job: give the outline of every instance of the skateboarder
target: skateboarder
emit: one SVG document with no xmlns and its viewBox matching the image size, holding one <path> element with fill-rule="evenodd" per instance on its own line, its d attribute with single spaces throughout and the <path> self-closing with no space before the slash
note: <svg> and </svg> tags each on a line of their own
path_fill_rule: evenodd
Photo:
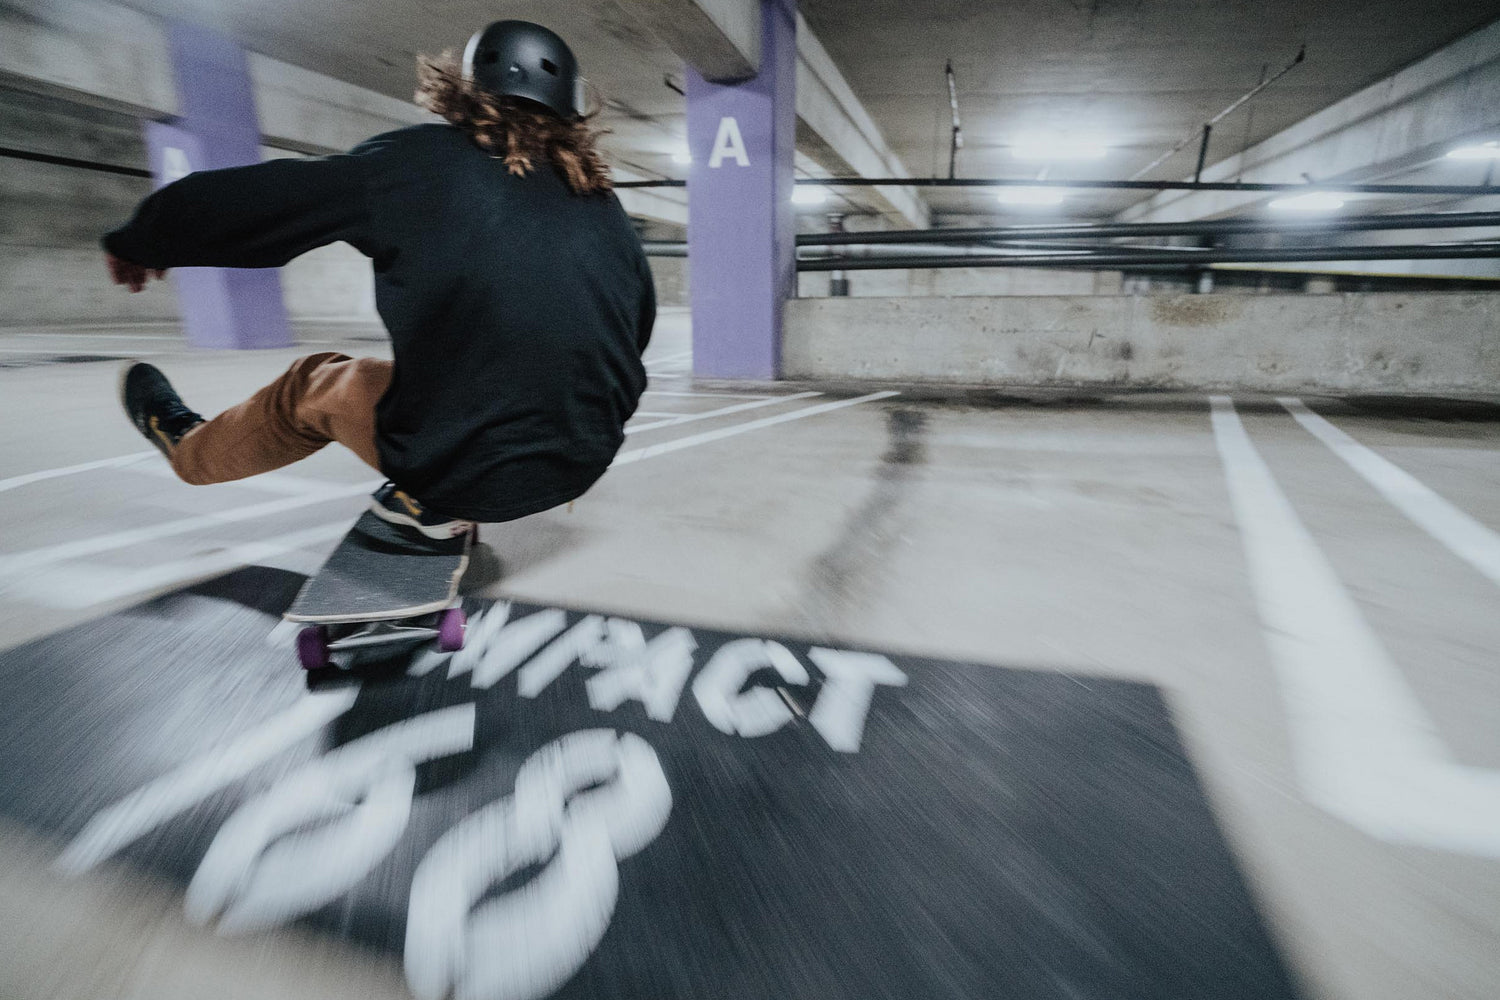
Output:
<svg viewBox="0 0 1500 1000">
<path fill-rule="evenodd" d="M 474 521 L 505 521 L 553 507 L 582 495 L 607 469 L 647 382 L 641 360 L 656 316 L 653 283 L 642 249 L 595 146 L 598 133 L 579 109 L 577 60 L 561 38 L 540 25 L 507 19 L 475 33 L 461 62 L 450 54 L 420 62 L 417 101 L 445 120 L 378 135 L 344 155 L 275 161 L 190 175 L 148 196 L 129 223 L 102 238 L 112 278 L 135 291 L 174 266 L 276 267 L 315 247 L 343 240 L 373 260 L 377 307 L 391 338 L 395 362 L 325 352 L 301 358 L 269 386 L 209 421 L 188 408 L 156 367 L 134 362 L 121 374 L 121 399 L 132 421 L 188 483 L 208 484 L 243 478 L 287 465 L 337 440 L 390 479 L 371 499 L 374 513 L 437 538 L 460 534 Z"/>
</svg>

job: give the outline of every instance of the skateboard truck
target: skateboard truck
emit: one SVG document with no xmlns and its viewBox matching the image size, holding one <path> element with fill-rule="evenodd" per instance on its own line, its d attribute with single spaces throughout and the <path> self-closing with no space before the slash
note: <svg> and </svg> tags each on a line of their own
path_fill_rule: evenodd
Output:
<svg viewBox="0 0 1500 1000">
<path fill-rule="evenodd" d="M 455 652 L 463 647 L 466 616 L 462 608 L 455 606 L 437 613 L 410 619 L 310 625 L 300 631 L 297 638 L 298 658 L 304 668 L 310 670 L 322 669 L 333 665 L 346 666 L 359 654 L 372 648 L 416 644 L 436 639 L 438 648 L 444 652 Z"/>
</svg>

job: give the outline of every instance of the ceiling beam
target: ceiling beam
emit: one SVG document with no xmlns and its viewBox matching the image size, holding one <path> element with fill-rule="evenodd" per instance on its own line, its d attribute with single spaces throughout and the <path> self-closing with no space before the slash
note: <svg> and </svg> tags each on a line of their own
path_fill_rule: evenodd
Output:
<svg viewBox="0 0 1500 1000">
<path fill-rule="evenodd" d="M 797 149 L 824 173 L 905 177 L 909 174 L 801 14 L 797 18 L 797 74 L 796 83 Z M 702 77 L 722 82 L 754 76 L 759 64 L 760 0 L 611 0 L 656 35 Z M 930 210 L 921 194 L 907 190 L 870 191 L 869 199 L 879 212 L 894 216 L 903 225 L 926 228 L 930 223 Z"/>
<path fill-rule="evenodd" d="M 1500 21 L 1472 33 L 1204 171 L 1204 181 L 1297 182 L 1305 174 L 1322 187 L 1397 176 L 1442 157 L 1446 150 L 1468 138 L 1500 137 Z M 1184 193 L 1166 192 L 1136 204 L 1119 215 L 1119 221 L 1140 221 L 1200 219 L 1240 212 L 1265 200 L 1264 193 L 1216 191 Z M 1454 179 L 1475 180 L 1462 174 L 1459 167 Z"/>
<path fill-rule="evenodd" d="M 796 110 L 798 118 L 798 146 L 830 173 L 880 177 L 910 177 L 908 169 L 890 148 L 880 130 L 801 14 L 797 18 L 797 51 Z M 871 201 L 909 226 L 923 229 L 930 225 L 930 210 L 919 192 L 905 188 L 871 189 Z"/>
<path fill-rule="evenodd" d="M 716 82 L 732 82 L 756 76 L 760 66 L 761 30 L 760 0 L 613 0 L 617 5 L 650 30 L 705 79 Z"/>
</svg>

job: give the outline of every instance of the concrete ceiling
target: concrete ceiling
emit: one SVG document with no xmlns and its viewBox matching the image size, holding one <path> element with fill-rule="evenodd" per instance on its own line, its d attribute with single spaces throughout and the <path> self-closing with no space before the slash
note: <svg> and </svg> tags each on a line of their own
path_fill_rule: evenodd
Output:
<svg viewBox="0 0 1500 1000">
<path fill-rule="evenodd" d="M 1164 153 L 1259 82 L 1264 66 L 1274 73 L 1307 44 L 1306 62 L 1215 128 L 1208 162 L 1227 157 L 1500 16 L 1499 0 L 1107 0 L 803 0 L 800 8 L 895 151 L 915 175 L 946 175 L 949 113 L 943 62 L 953 59 L 966 144 L 958 156 L 959 177 L 1035 177 L 1039 166 L 1018 162 L 1008 146 L 1017 133 L 1074 129 L 1109 137 L 1114 148 L 1103 161 L 1053 167 L 1050 178 L 1126 178 Z M 995 213 L 992 195 L 934 191 L 928 198 L 936 211 Z M 1073 196 L 1069 215 L 1111 215 L 1139 197 L 1125 193 Z M 1196 143 L 1150 174 L 1151 179 L 1179 179 L 1193 173 Z"/>
<path fill-rule="evenodd" d="M 1054 166 L 1050 178 L 1129 177 L 1256 84 L 1267 65 L 1274 72 L 1307 44 L 1307 61 L 1216 129 L 1209 162 L 1228 156 L 1500 16 L 1500 0 L 1054 0 L 804 0 L 800 9 L 897 154 L 917 176 L 946 173 L 948 111 L 943 61 L 954 61 L 967 146 L 959 155 L 959 176 L 1034 177 L 1039 166 L 1019 163 L 1008 149 L 1014 134 L 1030 130 L 1075 130 L 1105 135 L 1115 146 L 1099 163 Z M 143 12 L 217 26 L 258 52 L 399 98 L 411 98 L 416 55 L 461 47 L 475 28 L 500 17 L 516 17 L 545 22 L 570 40 L 590 80 L 606 95 L 607 148 L 615 164 L 645 176 L 681 176 L 684 168 L 671 162 L 685 132 L 683 99 L 664 80 L 681 81 L 682 62 L 611 0 L 472 2 L 468 0 L 260 0 L 230 4 L 217 0 L 123 0 Z M 936 210 L 956 214 L 1005 214 L 985 192 L 932 191 L 926 196 Z M 1132 193 L 1072 196 L 1064 213 L 1076 216 L 1109 216 L 1139 199 Z M 1195 146 L 1151 173 L 1152 178 L 1180 178 L 1192 172 Z M 868 206 L 868 195 L 851 190 L 851 207 Z"/>
</svg>

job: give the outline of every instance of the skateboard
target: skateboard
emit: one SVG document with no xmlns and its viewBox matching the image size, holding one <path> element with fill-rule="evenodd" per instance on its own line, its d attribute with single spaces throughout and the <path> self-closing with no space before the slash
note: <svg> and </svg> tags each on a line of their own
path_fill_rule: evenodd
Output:
<svg viewBox="0 0 1500 1000">
<path fill-rule="evenodd" d="M 440 650 L 450 652 L 463 648 L 465 616 L 456 593 L 478 531 L 473 528 L 451 539 L 430 539 L 415 530 L 392 524 L 367 511 L 360 516 L 316 575 L 305 584 L 283 617 L 287 621 L 305 625 L 297 637 L 298 658 L 305 670 L 318 670 L 332 665 L 347 666 L 368 650 L 436 639 Z"/>
</svg>

